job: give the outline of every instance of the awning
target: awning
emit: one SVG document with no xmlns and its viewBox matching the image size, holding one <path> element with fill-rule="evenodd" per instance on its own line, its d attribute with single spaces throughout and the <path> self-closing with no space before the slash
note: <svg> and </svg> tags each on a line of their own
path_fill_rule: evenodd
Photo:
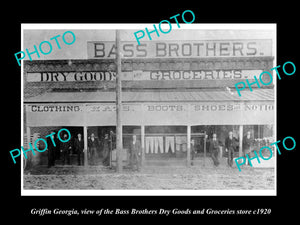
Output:
<svg viewBox="0 0 300 225">
<path fill-rule="evenodd" d="M 177 91 L 149 91 L 131 92 L 127 91 L 122 93 L 123 97 L 122 119 L 123 125 L 186 125 L 247 125 L 274 124 L 275 119 L 274 100 L 274 89 L 257 89 L 252 92 L 248 91 L 242 91 L 242 97 L 238 96 L 235 90 L 228 90 L 218 91 L 214 90 L 198 91 L 185 90 Z M 116 122 L 116 115 L 115 92 L 52 92 L 25 99 L 26 123 L 27 126 L 115 126 Z"/>
<path fill-rule="evenodd" d="M 198 91 L 157 91 L 136 91 L 132 92 L 126 91 L 122 92 L 122 101 L 125 102 L 178 102 L 219 101 L 274 101 L 274 89 L 257 89 L 252 91 L 241 91 L 241 96 L 238 95 L 235 89 L 229 89 L 219 91 L 214 90 Z M 24 100 L 24 103 L 46 103 L 66 102 L 64 103 L 79 102 L 83 103 L 88 102 L 115 102 L 116 97 L 114 92 L 102 92 L 49 92 L 29 98 Z"/>
</svg>

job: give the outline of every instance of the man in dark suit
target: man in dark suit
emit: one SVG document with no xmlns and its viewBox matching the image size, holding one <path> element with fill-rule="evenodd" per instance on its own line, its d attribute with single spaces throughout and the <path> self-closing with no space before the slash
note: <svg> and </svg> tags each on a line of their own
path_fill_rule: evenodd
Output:
<svg viewBox="0 0 300 225">
<path fill-rule="evenodd" d="M 195 140 L 193 139 L 191 139 L 190 145 L 191 159 L 191 165 L 194 165 L 194 159 L 196 155 L 197 151 L 196 153 L 195 144 Z"/>
<path fill-rule="evenodd" d="M 54 136 L 55 145 L 56 143 L 55 150 L 55 160 L 60 160 L 60 145 L 61 143 L 58 138 L 58 137 L 56 133 Z M 56 131 L 52 131 L 52 133 L 54 132 Z"/>
<path fill-rule="evenodd" d="M 245 159 L 247 160 L 246 155 L 247 153 L 250 157 L 251 155 L 251 148 L 254 141 L 252 137 L 251 138 L 251 133 L 249 130 L 246 135 L 243 138 L 243 154 Z"/>
<path fill-rule="evenodd" d="M 55 134 L 54 136 L 55 132 L 53 131 L 51 131 L 51 135 L 53 133 L 52 137 L 47 137 L 48 154 L 48 168 L 50 168 L 50 167 L 55 165 L 56 146 L 54 146 L 54 145 L 51 139 L 52 138 L 55 144 L 56 145 L 57 145 L 57 142 L 55 140 Z"/>
<path fill-rule="evenodd" d="M 137 140 L 136 136 L 134 133 L 132 141 L 130 143 L 130 152 L 129 165 L 133 170 L 134 168 L 135 164 L 136 166 L 138 171 L 140 170 L 141 154 L 141 144 L 139 140 Z"/>
<path fill-rule="evenodd" d="M 68 142 L 61 142 L 60 146 L 62 155 L 62 160 L 63 166 L 67 160 L 67 164 L 70 165 L 70 155 L 71 145 L 70 141 L 66 141 Z M 64 133 L 63 138 L 63 140 L 66 140 L 68 135 L 66 134 L 68 133 Z"/>
<path fill-rule="evenodd" d="M 82 155 L 84 148 L 84 143 L 82 137 L 83 136 L 79 133 L 78 132 L 77 137 L 79 138 L 75 139 L 74 143 L 74 147 L 77 154 L 77 159 L 79 167 L 81 165 L 83 165 L 83 160 Z"/>
<path fill-rule="evenodd" d="M 220 164 L 219 161 L 218 156 L 219 158 L 219 151 L 220 143 L 218 139 L 217 141 L 217 137 L 216 133 L 213 133 L 213 135 L 212 139 L 209 140 L 209 150 L 211 154 L 211 157 L 215 166 L 218 166 Z"/>
<path fill-rule="evenodd" d="M 226 150 L 228 153 L 228 157 L 227 161 L 229 166 L 232 167 L 233 161 L 233 155 L 235 150 L 238 145 L 238 141 L 234 136 L 233 138 L 233 133 L 234 132 L 230 131 L 228 136 L 225 141 L 225 144 Z"/>
<path fill-rule="evenodd" d="M 90 161 L 91 165 L 95 165 L 96 159 L 98 156 L 97 152 L 99 148 L 100 144 L 98 138 L 95 138 L 94 132 L 93 134 L 92 132 L 91 137 L 88 142 L 89 151 L 90 155 Z"/>
<path fill-rule="evenodd" d="M 103 144 L 102 142 L 103 152 L 103 165 L 106 166 L 110 166 L 110 143 L 109 136 L 110 135 L 106 134 L 104 136 Z"/>
</svg>

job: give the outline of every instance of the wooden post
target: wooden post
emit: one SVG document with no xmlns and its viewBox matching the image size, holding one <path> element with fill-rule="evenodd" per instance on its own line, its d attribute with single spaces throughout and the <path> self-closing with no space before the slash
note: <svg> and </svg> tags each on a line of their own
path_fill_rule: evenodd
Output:
<svg viewBox="0 0 300 225">
<path fill-rule="evenodd" d="M 204 165 L 205 167 L 206 155 L 206 140 L 207 142 L 206 137 L 206 130 L 204 133 Z"/>
<path fill-rule="evenodd" d="M 141 158 L 141 165 L 144 166 L 145 162 L 145 127 L 143 124 L 141 127 L 141 151 L 142 149 Z"/>
<path fill-rule="evenodd" d="M 121 72 L 121 51 L 120 34 L 120 30 L 116 30 L 116 65 L 117 69 L 116 80 L 116 156 L 117 162 L 116 171 L 118 172 L 122 172 L 123 167 L 122 162 L 123 164 L 122 153 L 123 148 L 122 131 L 122 116 L 121 118 L 122 112 L 122 99 Z"/>
<path fill-rule="evenodd" d="M 29 143 L 31 143 L 31 130 L 29 126 L 27 126 L 26 129 L 27 135 L 26 140 L 27 138 L 27 145 L 26 147 L 28 147 L 25 149 L 29 149 Z M 25 158 L 23 154 L 20 155 L 22 155 L 21 162 L 23 170 L 25 169 L 27 164 L 26 161 L 27 163 L 26 158 L 24 161 L 24 157 Z"/>
<path fill-rule="evenodd" d="M 239 125 L 239 157 L 242 157 L 243 155 L 243 148 L 242 150 L 243 144 L 243 125 Z"/>
<path fill-rule="evenodd" d="M 87 126 L 84 126 L 83 129 L 84 146 L 84 166 L 87 167 L 88 165 L 88 151 L 87 153 L 88 149 L 88 139 L 87 130 Z"/>
<path fill-rule="evenodd" d="M 189 124 L 187 127 L 187 167 L 190 167 L 191 165 L 191 127 Z"/>
<path fill-rule="evenodd" d="M 27 146 L 26 146 L 29 150 L 29 144 L 31 141 L 30 136 L 31 138 L 31 130 L 29 126 L 26 127 L 27 137 L 26 136 L 27 140 Z M 24 155 L 22 154 L 21 154 L 22 156 Z"/>
</svg>

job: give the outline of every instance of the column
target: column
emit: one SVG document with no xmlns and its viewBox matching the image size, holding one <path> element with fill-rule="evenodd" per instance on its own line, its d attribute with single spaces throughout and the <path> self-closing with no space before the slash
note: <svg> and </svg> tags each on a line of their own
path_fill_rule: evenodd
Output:
<svg viewBox="0 0 300 225">
<path fill-rule="evenodd" d="M 243 125 L 239 125 L 239 157 L 242 157 L 243 155 L 243 148 L 242 150 L 243 144 Z"/>
<path fill-rule="evenodd" d="M 145 162 L 145 127 L 143 124 L 141 127 L 141 152 L 142 150 L 141 155 L 141 165 L 144 166 Z"/>
<path fill-rule="evenodd" d="M 87 126 L 84 126 L 83 129 L 84 147 L 84 166 L 88 166 L 88 156 L 87 158 L 88 154 L 87 155 L 88 147 L 88 139 L 87 130 Z"/>
<path fill-rule="evenodd" d="M 29 144 L 31 141 L 31 130 L 29 126 L 27 126 L 26 129 L 26 134 L 27 132 L 26 136 L 27 134 L 26 140 L 27 138 L 27 144 L 26 149 L 29 149 Z M 23 169 L 23 171 L 26 167 L 26 163 L 27 161 L 22 159 L 26 158 L 24 156 L 24 154 L 20 154 L 22 155 L 21 162 L 21 164 L 24 163 L 22 167 Z"/>
<path fill-rule="evenodd" d="M 204 165 L 205 167 L 206 155 L 206 144 L 207 140 L 206 135 L 206 130 L 204 133 Z"/>
<path fill-rule="evenodd" d="M 116 114 L 116 161 L 116 171 L 121 173 L 123 169 L 123 151 L 124 153 L 123 144 L 123 140 L 122 119 L 122 94 L 121 69 L 121 49 L 120 30 L 116 30 L 116 58 L 115 62 L 116 66 Z"/>
<path fill-rule="evenodd" d="M 191 163 L 191 127 L 189 124 L 187 127 L 187 166 L 190 167 Z"/>
<path fill-rule="evenodd" d="M 31 135 L 31 131 L 30 127 L 27 126 L 26 128 L 27 138 L 26 136 L 27 142 L 27 144 L 28 146 L 25 147 L 29 148 L 29 144 L 31 141 L 30 139 Z"/>
</svg>

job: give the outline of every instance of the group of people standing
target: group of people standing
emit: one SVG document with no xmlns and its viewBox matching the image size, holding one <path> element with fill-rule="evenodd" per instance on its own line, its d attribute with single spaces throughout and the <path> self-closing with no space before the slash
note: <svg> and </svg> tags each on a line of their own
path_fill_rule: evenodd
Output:
<svg viewBox="0 0 300 225">
<path fill-rule="evenodd" d="M 83 159 L 84 151 L 87 151 L 89 165 L 97 165 L 97 159 L 102 158 L 102 164 L 105 166 L 111 166 L 111 161 L 112 141 L 108 133 L 105 133 L 103 139 L 100 141 L 93 132 L 88 139 L 88 150 L 84 149 L 84 142 L 81 133 L 78 133 L 76 138 L 71 142 L 61 142 L 55 141 L 56 146 L 52 145 L 52 139 L 56 140 L 57 136 L 47 137 L 48 151 L 48 167 L 54 166 L 57 159 L 61 159 L 63 164 L 70 164 L 70 153 L 72 152 L 77 154 L 77 161 L 78 165 L 83 165 Z M 217 134 L 213 133 L 210 139 L 206 138 L 209 151 L 213 162 L 216 167 L 220 164 L 219 160 L 220 148 L 221 146 L 225 148 L 225 155 L 227 155 L 227 163 L 231 168 L 233 164 L 234 152 L 237 152 L 239 147 L 239 140 L 233 136 L 233 132 L 230 130 L 224 144 L 217 138 Z M 141 142 L 134 133 L 130 142 L 128 154 L 129 154 L 128 161 L 128 166 L 132 169 L 140 170 L 141 164 Z M 253 144 L 253 139 L 249 130 L 243 138 L 243 157 L 247 154 L 251 156 L 251 147 Z M 194 138 L 191 141 L 191 161 L 192 165 L 196 154 L 195 143 Z M 65 132 L 63 135 L 63 140 L 67 140 L 68 136 Z"/>
<path fill-rule="evenodd" d="M 53 133 L 53 136 L 47 138 L 48 152 L 48 167 L 54 166 L 56 160 L 61 160 L 62 165 L 70 165 L 71 163 L 70 157 L 71 153 L 77 154 L 77 165 L 81 166 L 85 163 L 83 161 L 84 157 L 84 150 L 87 151 L 88 159 L 90 165 L 96 165 L 96 159 L 99 159 L 102 153 L 102 163 L 106 166 L 110 166 L 110 155 L 111 151 L 109 135 L 105 133 L 103 141 L 100 142 L 95 136 L 93 132 L 88 140 L 88 149 L 86 150 L 84 148 L 84 141 L 81 133 L 78 133 L 76 138 L 72 141 L 58 143 L 60 142 L 55 141 L 56 145 L 55 146 L 51 144 L 52 142 L 51 137 L 53 140 L 57 140 L 57 138 Z M 66 133 L 63 136 L 63 140 L 66 140 L 68 137 Z M 100 154 L 100 149 L 102 151 Z"/>
<path fill-rule="evenodd" d="M 89 140 L 88 141 L 88 156 L 90 164 L 90 165 L 94 165 L 97 164 L 96 159 L 99 158 L 100 153 L 98 149 L 102 149 L 102 162 L 104 166 L 110 166 L 111 164 L 111 160 L 112 144 L 112 140 L 110 139 L 108 134 L 105 134 L 104 137 L 101 142 L 100 142 L 98 138 L 97 139 L 93 133 L 92 133 Z M 128 155 L 129 153 L 128 162 L 128 166 L 130 169 L 137 170 L 139 171 L 141 167 L 141 144 L 140 140 L 138 140 L 136 135 L 134 134 L 133 133 L 132 139 L 129 144 Z"/>
<path fill-rule="evenodd" d="M 217 138 L 217 134 L 213 133 L 211 139 L 207 139 L 208 148 L 211 155 L 212 160 L 215 166 L 217 166 L 220 164 L 219 160 L 220 148 L 221 146 L 225 147 L 225 155 L 227 155 L 227 163 L 231 168 L 233 164 L 234 152 L 237 152 L 239 148 L 239 139 L 235 138 L 232 131 L 229 131 L 227 138 L 225 140 L 225 145 Z M 139 140 L 137 140 L 136 135 L 133 135 L 133 139 L 130 143 L 129 154 L 129 167 L 134 168 L 140 169 L 141 161 L 141 144 Z M 251 136 L 251 132 L 249 130 L 243 138 L 243 145 L 242 147 L 243 151 L 243 155 L 247 154 L 251 155 L 252 150 L 251 147 L 253 144 L 254 140 Z M 195 140 L 193 138 L 191 141 L 191 161 L 192 165 L 196 154 L 195 144 Z"/>
<path fill-rule="evenodd" d="M 232 167 L 233 164 L 234 152 L 238 151 L 239 147 L 239 140 L 233 136 L 233 132 L 229 130 L 228 136 L 225 140 L 225 144 L 224 144 L 217 138 L 217 134 L 215 133 L 212 134 L 212 138 L 207 140 L 208 148 L 211 155 L 212 160 L 215 166 L 217 166 L 220 164 L 219 160 L 220 148 L 221 146 L 225 147 L 225 155 L 227 155 L 227 162 L 228 166 Z M 253 144 L 254 139 L 251 137 L 251 133 L 249 130 L 243 138 L 243 143 L 242 147 L 243 151 L 243 155 L 245 158 L 245 155 L 251 153 L 252 150 L 251 147 Z M 192 164 L 196 153 L 194 145 L 194 140 L 192 140 L 191 143 L 191 150 Z"/>
<path fill-rule="evenodd" d="M 57 140 L 57 137 L 53 134 L 51 138 L 50 135 L 47 139 L 48 153 L 48 168 L 49 168 L 55 165 L 55 161 L 60 160 L 61 160 L 62 164 L 63 165 L 67 164 L 68 166 L 71 163 L 70 156 L 71 153 L 77 153 L 77 159 L 78 165 L 83 165 L 82 155 L 84 148 L 84 146 L 82 136 L 79 132 L 77 136 L 72 145 L 72 142 L 70 141 L 63 142 L 59 143 L 60 142 L 55 141 L 56 145 L 51 145 L 51 139 L 56 140 Z M 65 132 L 63 135 L 63 140 L 67 140 L 68 136 Z"/>
<path fill-rule="evenodd" d="M 70 160 L 71 144 L 69 141 L 64 142 L 60 142 L 59 143 L 58 138 L 54 131 L 50 131 L 52 135 L 47 137 L 48 155 L 48 168 L 49 168 L 55 165 L 55 161 L 58 160 L 62 159 L 62 163 L 65 164 L 65 163 L 70 164 Z M 67 140 L 68 138 L 68 134 L 64 132 L 62 140 Z M 55 145 L 53 144 L 51 143 L 55 143 Z"/>
<path fill-rule="evenodd" d="M 104 137 L 101 142 L 99 139 L 95 137 L 94 133 L 92 133 L 89 140 L 88 141 L 88 155 L 89 163 L 90 165 L 94 165 L 97 164 L 97 159 L 101 158 L 101 154 L 102 156 L 102 162 L 104 166 L 110 166 L 111 150 L 111 139 L 110 139 L 108 134 L 106 133 L 105 132 Z M 102 151 L 99 150 L 101 149 Z"/>
</svg>

